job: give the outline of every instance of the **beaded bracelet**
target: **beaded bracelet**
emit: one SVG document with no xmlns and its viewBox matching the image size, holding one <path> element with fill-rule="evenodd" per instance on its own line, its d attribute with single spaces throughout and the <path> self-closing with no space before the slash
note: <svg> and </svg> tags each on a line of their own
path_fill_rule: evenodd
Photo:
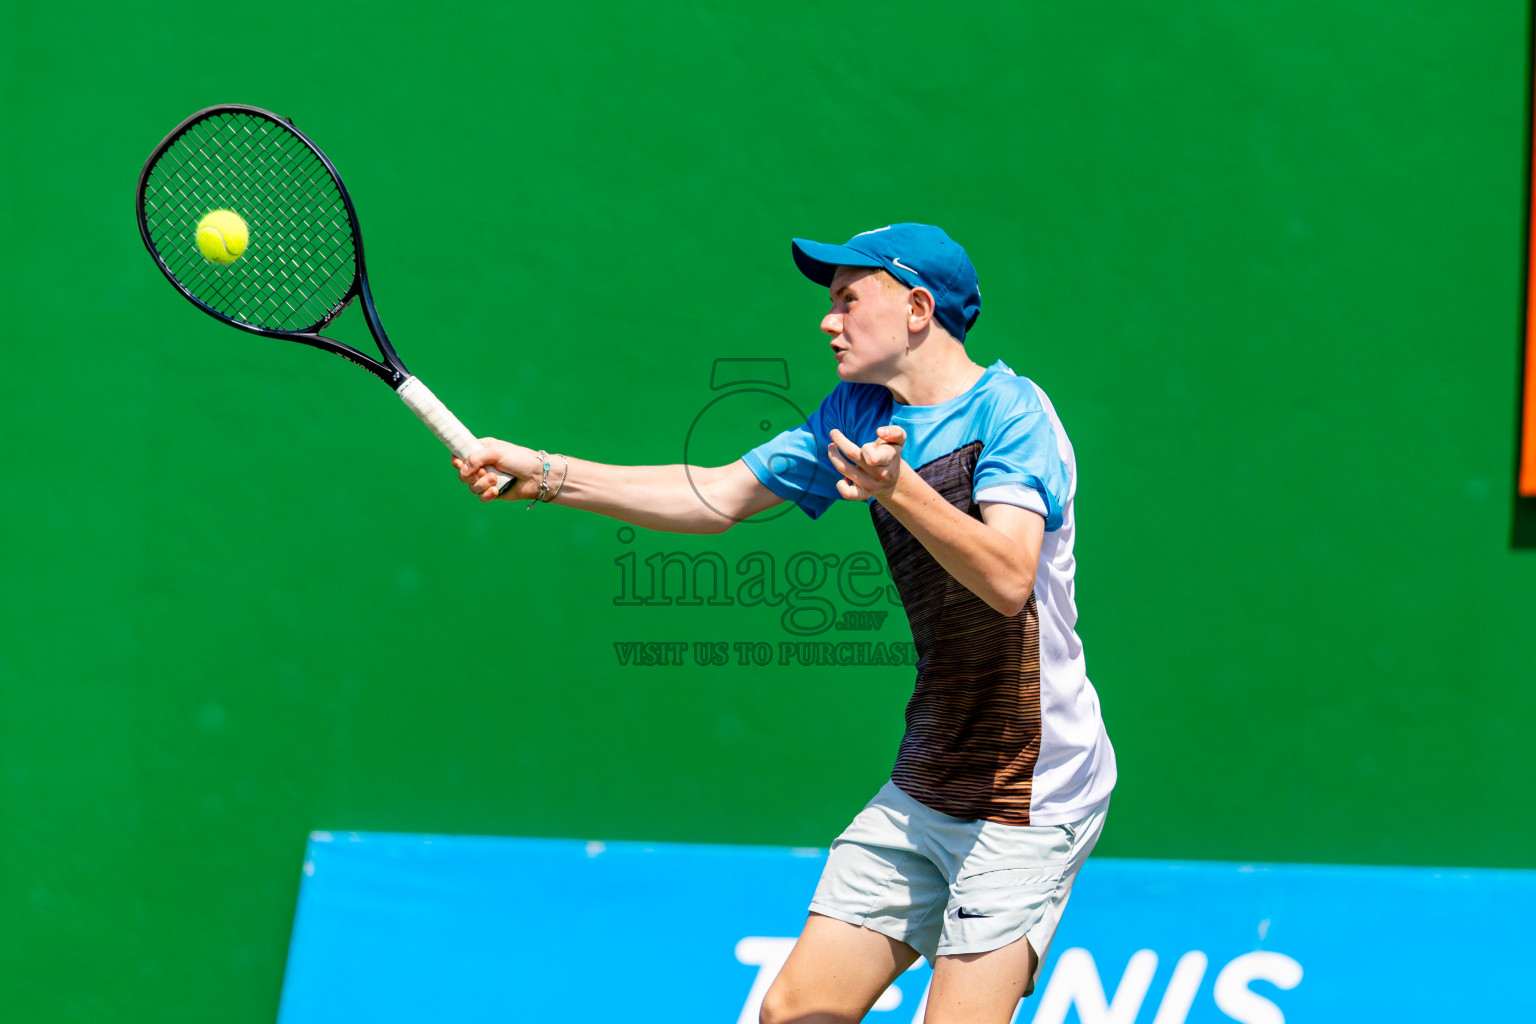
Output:
<svg viewBox="0 0 1536 1024">
<path fill-rule="evenodd" d="M 546 502 L 549 500 L 548 475 L 551 465 L 548 459 L 548 454 L 543 450 L 538 450 L 537 454 L 542 462 L 542 474 L 538 492 L 525 510 L 530 510 L 538 503 L 542 501 Z"/>
</svg>

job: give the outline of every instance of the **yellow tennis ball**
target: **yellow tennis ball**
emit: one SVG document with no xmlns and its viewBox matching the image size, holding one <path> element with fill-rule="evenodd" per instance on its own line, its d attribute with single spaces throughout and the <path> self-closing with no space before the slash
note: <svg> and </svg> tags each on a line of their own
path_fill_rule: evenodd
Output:
<svg viewBox="0 0 1536 1024">
<path fill-rule="evenodd" d="M 205 215 L 197 224 L 196 241 L 201 254 L 211 262 L 226 265 L 232 263 L 240 257 L 247 247 L 249 239 L 248 226 L 242 217 L 229 209 L 217 209 Z"/>
</svg>

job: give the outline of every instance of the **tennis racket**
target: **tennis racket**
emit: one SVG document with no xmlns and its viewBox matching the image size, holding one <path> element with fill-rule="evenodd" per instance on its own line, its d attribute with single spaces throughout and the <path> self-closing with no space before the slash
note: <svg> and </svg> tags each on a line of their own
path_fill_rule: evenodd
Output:
<svg viewBox="0 0 1536 1024">
<path fill-rule="evenodd" d="M 288 120 L 254 106 L 231 104 L 202 109 L 178 125 L 151 153 L 139 177 L 136 202 L 138 224 L 144 244 L 167 279 L 195 306 L 222 322 L 251 333 L 297 342 L 340 355 L 383 380 L 452 452 L 461 458 L 482 447 L 478 440 L 420 380 L 408 372 L 381 325 L 370 290 L 357 218 L 350 196 L 330 159 Z M 379 359 L 319 333 L 358 298 L 378 351 Z M 210 258 L 199 245 L 200 222 L 213 211 L 232 211 L 237 217 L 218 220 L 246 235 Z M 516 482 L 495 474 L 498 495 Z"/>
</svg>

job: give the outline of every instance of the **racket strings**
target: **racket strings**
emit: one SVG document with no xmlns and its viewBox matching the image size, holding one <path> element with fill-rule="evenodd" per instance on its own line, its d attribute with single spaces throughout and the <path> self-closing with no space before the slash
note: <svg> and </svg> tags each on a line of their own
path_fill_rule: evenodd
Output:
<svg viewBox="0 0 1536 1024">
<path fill-rule="evenodd" d="M 274 211 L 296 216 L 297 231 L 250 229 L 255 242 L 258 235 L 270 260 L 257 261 L 253 251 L 247 274 L 224 273 L 233 269 L 204 262 L 191 246 L 182 246 L 174 271 L 181 280 L 193 279 L 208 290 L 203 298 L 222 312 L 259 325 L 291 329 L 307 326 L 321 318 L 351 284 L 350 231 L 327 236 L 314 230 L 314 215 L 330 213 L 316 199 L 330 199 L 334 212 L 344 217 L 344 209 L 335 196 L 317 196 L 316 185 L 330 186 L 322 163 L 313 162 L 320 175 L 292 176 L 281 191 L 269 176 L 250 176 L 245 216 L 263 223 L 267 227 L 281 227 L 282 219 L 271 216 Z M 227 179 L 233 169 L 227 153 L 201 143 L 182 162 L 197 167 L 216 167 Z M 184 197 L 197 194 L 201 182 L 178 170 L 177 178 Z M 178 214 L 207 212 L 183 202 Z M 327 270 L 338 271 L 339 280 L 326 289 Z M 241 211 L 232 201 L 202 203 L 206 207 L 226 206 Z M 345 266 L 336 267 L 337 255 L 343 255 Z M 305 147 L 299 156 L 310 155 Z"/>
<path fill-rule="evenodd" d="M 165 149 L 147 177 L 144 192 L 145 219 L 154 248 L 173 277 L 196 298 L 224 316 L 262 328 L 295 331 L 314 329 L 349 297 L 356 275 L 354 230 L 338 185 L 328 167 L 302 139 L 270 119 L 243 113 L 221 113 L 194 124 Z M 196 225 L 207 212 L 220 208 L 233 210 L 245 220 L 250 234 L 246 250 L 235 262 L 223 266 L 204 259 L 196 244 Z"/>
<path fill-rule="evenodd" d="M 289 180 L 263 172 L 247 179 L 260 208 L 270 210 L 286 204 L 301 230 L 297 234 L 275 231 L 267 241 L 280 267 L 291 268 L 296 274 L 266 274 L 272 297 L 305 324 L 320 319 L 334 302 L 305 301 L 298 286 L 304 279 L 321 280 L 334 265 L 334 258 L 345 249 L 345 281 L 337 283 L 344 289 L 351 286 L 351 224 L 329 234 L 316 230 L 345 217 L 345 209 L 325 166 L 296 138 L 266 120 L 229 118 L 225 126 L 252 135 L 250 122 L 274 128 L 275 156 L 291 161 Z M 235 298 L 234 281 L 218 272 L 225 268 L 205 263 L 185 250 L 183 263 L 201 272 L 219 298 Z M 225 176 L 240 170 L 239 165 L 232 167 L 229 152 L 194 136 L 195 156 L 204 167 L 216 165 Z M 310 290 L 311 300 L 317 300 L 326 289 Z"/>
</svg>

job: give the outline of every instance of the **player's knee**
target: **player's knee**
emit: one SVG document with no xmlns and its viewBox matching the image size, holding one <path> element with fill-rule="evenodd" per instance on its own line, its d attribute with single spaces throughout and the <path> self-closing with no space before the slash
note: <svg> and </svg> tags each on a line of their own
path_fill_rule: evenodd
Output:
<svg viewBox="0 0 1536 1024">
<path fill-rule="evenodd" d="M 786 997 L 782 995 L 778 987 L 774 986 L 766 993 L 760 1007 L 759 1018 L 759 1024 L 786 1024 L 794 1019 L 791 1015 L 792 1009 Z"/>
<path fill-rule="evenodd" d="M 818 1021 L 845 1021 L 849 1024 L 856 1024 L 860 1019 L 858 1015 L 849 1016 L 827 1007 L 813 1005 L 780 986 L 772 986 L 764 998 L 759 1013 L 759 1024 L 791 1024 L 813 1018 Z"/>
</svg>

